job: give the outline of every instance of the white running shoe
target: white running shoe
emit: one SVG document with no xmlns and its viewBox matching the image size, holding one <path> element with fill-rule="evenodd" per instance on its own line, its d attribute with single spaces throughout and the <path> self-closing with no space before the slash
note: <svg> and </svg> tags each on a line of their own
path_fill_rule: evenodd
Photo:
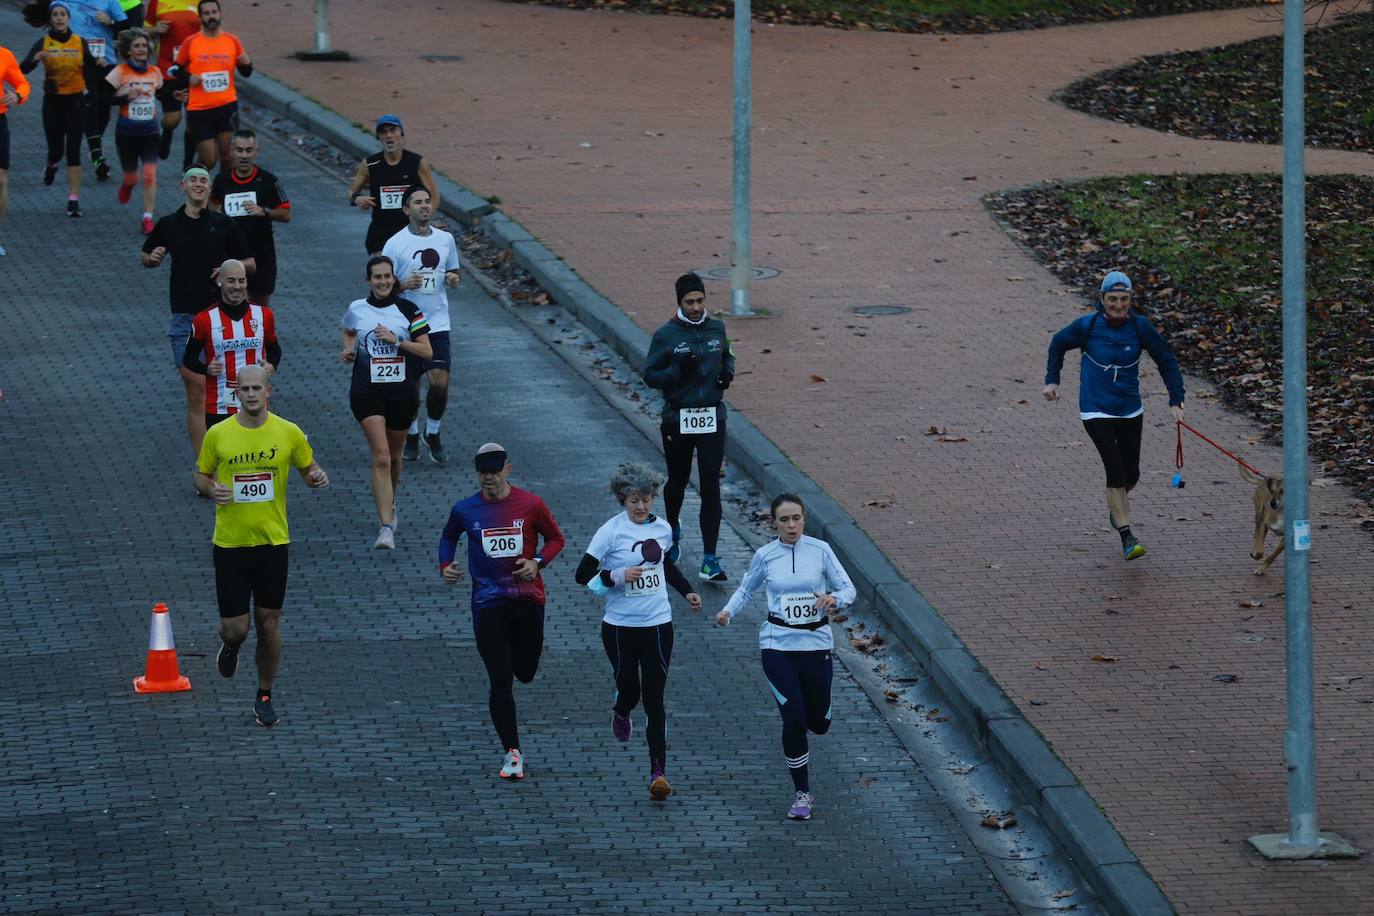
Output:
<svg viewBox="0 0 1374 916">
<path fill-rule="evenodd" d="M 524 773 L 523 759 L 519 749 L 512 748 L 507 751 L 499 776 L 503 779 L 524 779 Z"/>
<path fill-rule="evenodd" d="M 807 820 L 811 819 L 814 802 L 814 797 L 808 792 L 798 791 L 787 815 L 789 819 L 802 820 Z"/>
<path fill-rule="evenodd" d="M 390 525 L 382 525 L 379 529 L 378 535 L 374 545 L 374 549 L 395 549 L 394 531 L 394 527 Z"/>
</svg>

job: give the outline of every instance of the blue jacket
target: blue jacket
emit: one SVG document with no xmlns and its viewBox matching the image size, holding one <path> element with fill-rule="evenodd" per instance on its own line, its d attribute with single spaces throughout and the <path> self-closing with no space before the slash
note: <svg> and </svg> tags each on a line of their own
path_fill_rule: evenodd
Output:
<svg viewBox="0 0 1374 916">
<path fill-rule="evenodd" d="M 1065 353 L 1074 348 L 1083 350 L 1080 373 L 1079 408 L 1082 416 L 1101 415 L 1115 417 L 1131 417 L 1143 409 L 1139 391 L 1139 363 L 1143 350 L 1153 358 L 1168 389 L 1170 407 L 1184 403 L 1184 384 L 1177 360 L 1165 340 L 1145 317 L 1132 310 L 1121 328 L 1112 328 L 1101 309 L 1082 316 L 1054 335 L 1049 347 L 1045 383 L 1058 385 Z"/>
</svg>

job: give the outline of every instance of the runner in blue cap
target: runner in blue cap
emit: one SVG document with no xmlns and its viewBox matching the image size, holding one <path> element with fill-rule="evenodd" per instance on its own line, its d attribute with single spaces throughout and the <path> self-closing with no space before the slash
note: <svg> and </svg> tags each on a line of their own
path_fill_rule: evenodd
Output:
<svg viewBox="0 0 1374 916">
<path fill-rule="evenodd" d="M 1080 417 L 1104 464 L 1109 521 L 1120 536 L 1125 561 L 1143 558 L 1147 551 L 1130 530 L 1129 493 L 1139 480 L 1139 460 L 1144 411 L 1139 389 L 1139 366 L 1143 350 L 1154 359 L 1168 389 L 1170 406 L 1176 420 L 1183 419 L 1184 385 L 1178 363 L 1168 344 L 1147 318 L 1133 309 L 1133 290 L 1130 278 L 1120 271 L 1112 271 L 1102 280 L 1098 306 L 1091 314 L 1083 315 L 1053 336 L 1049 349 L 1043 397 L 1050 402 L 1059 399 L 1058 388 L 1065 353 L 1072 349 L 1081 349 L 1079 403 Z"/>
<path fill-rule="evenodd" d="M 430 192 L 434 213 L 439 212 L 440 196 L 431 170 L 420 154 L 405 149 L 404 129 L 400 118 L 393 114 L 384 114 L 377 120 L 374 132 L 383 148 L 378 154 L 362 160 L 348 188 L 348 198 L 351 205 L 370 212 L 371 217 L 365 241 L 367 253 L 371 255 L 380 253 L 388 239 L 408 225 L 408 219 L 402 207 L 406 191 L 413 186 L 422 186 Z"/>
</svg>

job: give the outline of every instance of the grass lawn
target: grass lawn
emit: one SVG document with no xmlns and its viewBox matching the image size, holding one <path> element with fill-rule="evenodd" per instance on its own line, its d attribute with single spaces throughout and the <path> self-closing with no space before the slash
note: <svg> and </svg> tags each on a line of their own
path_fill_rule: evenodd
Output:
<svg viewBox="0 0 1374 916">
<path fill-rule="evenodd" d="M 1041 27 L 1078 22 L 1092 22 L 1255 5 L 1253 0 L 890 0 L 886 2 L 868 3 L 855 0 L 797 0 L 787 3 L 770 0 L 752 0 L 753 18 L 763 22 L 817 25 L 840 28 L 916 32 L 980 32 Z M 724 18 L 733 16 L 732 0 L 516 0 L 516 2 L 542 2 L 550 5 Z"/>
<path fill-rule="evenodd" d="M 1207 50 L 1146 58 L 1124 67 L 1105 71 L 1071 85 L 1059 95 L 1066 106 L 1102 117 L 1195 137 L 1280 144 L 1281 138 L 1282 40 L 1277 36 Z M 1306 64 L 1305 90 L 1308 143 L 1313 146 L 1374 152 L 1374 12 L 1346 16 L 1327 27 L 1308 31 L 1305 38 Z"/>
<path fill-rule="evenodd" d="M 1089 294 L 1109 269 L 1125 269 L 1136 282 L 1141 310 L 1159 324 L 1187 370 L 1214 381 L 1224 402 L 1258 417 L 1276 435 L 1282 419 L 1280 183 L 1278 177 L 1242 175 L 1204 176 L 1129 176 L 991 195 L 986 204 L 1059 278 Z M 1374 180 L 1348 176 L 1312 177 L 1308 183 L 1309 419 L 1313 454 L 1368 498 L 1374 498 Z"/>
</svg>

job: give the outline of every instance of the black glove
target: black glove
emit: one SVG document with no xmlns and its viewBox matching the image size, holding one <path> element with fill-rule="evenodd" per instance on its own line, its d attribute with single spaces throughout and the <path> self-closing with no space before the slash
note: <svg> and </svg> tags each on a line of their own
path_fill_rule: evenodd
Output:
<svg viewBox="0 0 1374 916">
<path fill-rule="evenodd" d="M 675 358 L 684 365 L 685 368 L 692 368 L 697 362 L 697 355 L 691 349 L 683 351 L 674 351 Z"/>
<path fill-rule="evenodd" d="M 723 373 L 714 381 L 717 387 L 723 390 L 728 389 L 733 380 L 733 374 L 729 373 Z"/>
</svg>

